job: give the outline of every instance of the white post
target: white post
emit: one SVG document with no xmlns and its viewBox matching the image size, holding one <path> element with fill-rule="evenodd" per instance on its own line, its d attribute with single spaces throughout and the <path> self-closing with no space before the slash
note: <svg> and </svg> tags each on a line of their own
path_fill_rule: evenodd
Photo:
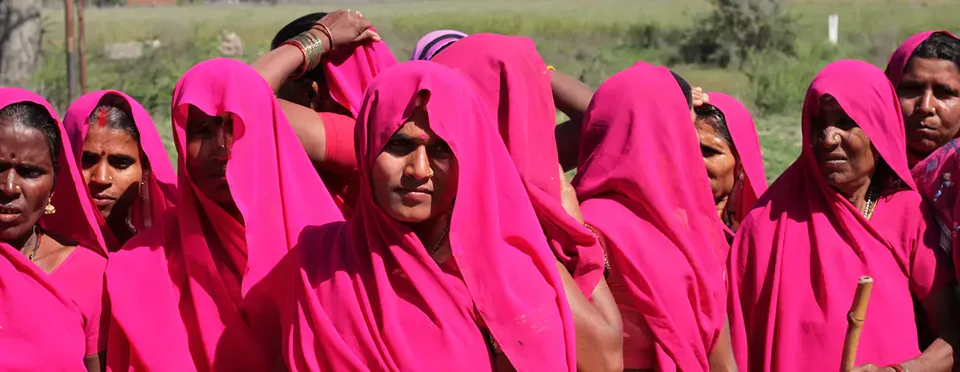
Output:
<svg viewBox="0 0 960 372">
<path fill-rule="evenodd" d="M 831 14 L 828 18 L 828 38 L 830 42 L 835 45 L 838 43 L 839 16 L 838 14 Z"/>
</svg>

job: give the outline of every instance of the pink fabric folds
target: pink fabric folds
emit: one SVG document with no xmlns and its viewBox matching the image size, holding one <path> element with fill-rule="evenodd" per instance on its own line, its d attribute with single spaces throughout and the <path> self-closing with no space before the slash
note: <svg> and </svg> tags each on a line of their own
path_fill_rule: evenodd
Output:
<svg viewBox="0 0 960 372">
<path fill-rule="evenodd" d="M 906 67 L 909 62 L 910 58 L 918 46 L 928 39 L 932 35 L 936 33 L 942 33 L 954 38 L 958 37 L 947 31 L 941 30 L 935 30 L 918 33 L 910 37 L 899 46 L 890 57 L 885 73 L 887 77 L 895 88 L 899 85 L 903 74 Z"/>
<path fill-rule="evenodd" d="M 193 66 L 180 80 L 175 90 L 171 109 L 178 155 L 180 203 L 165 214 L 161 225 L 140 234 L 111 257 L 107 270 L 108 290 L 114 308 L 107 367 L 112 370 L 269 370 L 279 355 L 279 339 L 258 332 L 272 310 L 250 292 L 296 242 L 303 228 L 340 219 L 340 215 L 275 100 L 269 87 L 252 68 L 236 60 L 213 59 Z M 248 225 L 244 227 L 215 203 L 199 192 L 185 166 L 186 122 L 191 105 L 211 116 L 229 113 L 234 117 L 234 140 L 226 172 L 227 181 L 236 204 Z M 270 288 L 266 291 L 282 292 L 285 288 Z"/>
<path fill-rule="evenodd" d="M 382 42 L 372 42 L 355 47 L 354 51 L 347 53 L 340 51 L 333 52 L 329 59 L 325 59 L 322 66 L 331 97 L 338 103 L 349 110 L 356 119 L 366 90 L 379 73 L 397 63 L 386 43 Z"/>
<path fill-rule="evenodd" d="M 358 160 L 361 171 L 361 196 L 354 217 L 344 223 L 332 224 L 305 233 L 304 240 L 313 246 L 303 250 L 298 285 L 298 304 L 285 348 L 287 362 L 293 370 L 450 371 L 491 371 L 491 361 L 478 323 L 484 323 L 518 371 L 573 371 L 575 367 L 573 322 L 554 260 L 518 174 L 481 102 L 465 79 L 444 66 L 424 60 L 400 64 L 379 76 L 367 92 L 356 131 Z M 456 202 L 448 235 L 460 277 L 447 272 L 436 263 L 410 228 L 388 216 L 375 202 L 370 184 L 370 171 L 384 144 L 411 114 L 418 92 L 430 92 L 426 108 L 432 130 L 449 144 L 459 162 L 459 178 Z"/>
<path fill-rule="evenodd" d="M 64 118 L 64 125 L 74 151 L 75 159 L 79 162 L 81 157 L 88 128 L 90 124 L 89 117 L 104 96 L 109 94 L 121 97 L 128 104 L 135 124 L 140 135 L 140 148 L 150 166 L 149 177 L 143 182 L 147 189 L 142 192 L 142 197 L 137 199 L 132 207 L 131 220 L 137 231 L 143 231 L 159 221 L 164 211 L 173 206 L 176 196 L 176 176 L 161 138 L 148 112 L 134 99 L 119 91 L 101 90 L 83 95 L 70 106 Z M 111 245 L 116 245 L 109 228 L 103 225 L 104 221 L 99 217 L 101 232 Z M 120 246 L 113 246 L 110 251 L 118 250 Z"/>
<path fill-rule="evenodd" d="M 709 92 L 710 104 L 718 109 L 723 113 L 729 131 L 737 151 L 744 174 L 743 182 L 738 182 L 729 200 L 733 204 L 734 217 L 739 224 L 767 188 L 767 184 L 760 144 L 754 122 L 751 115 L 745 106 L 734 98 L 721 92 Z"/>
<path fill-rule="evenodd" d="M 807 93 L 803 111 L 803 145 L 801 157 L 778 178 L 741 225 L 730 258 L 731 311 L 730 316 L 734 350 L 741 368 L 753 371 L 801 370 L 839 370 L 849 308 L 860 276 L 871 275 L 875 280 L 858 351 L 857 364 L 889 365 L 919 356 L 917 334 L 911 294 L 922 300 L 943 281 L 947 274 L 932 247 L 936 242 L 935 229 L 926 230 L 928 220 L 907 165 L 903 122 L 895 90 L 879 69 L 861 61 L 843 60 L 828 65 L 814 79 Z M 819 113 L 820 98 L 831 95 L 867 136 L 883 161 L 890 167 L 895 178 L 882 193 L 870 221 L 822 179 L 812 147 L 811 123 Z"/>
<path fill-rule="evenodd" d="M 60 125 L 62 144 L 53 204 L 57 207 L 57 214 L 42 216 L 40 223 L 46 230 L 79 242 L 74 251 L 51 275 L 46 273 L 11 246 L 0 241 L 0 337 L 0 370 L 67 370 L 84 371 L 83 356 L 98 352 L 104 258 L 103 241 L 98 232 L 95 216 L 97 212 L 86 195 L 85 187 L 72 155 L 71 148 L 64 130 Z M 46 100 L 32 92 L 15 88 L 0 88 L 0 108 L 19 102 L 31 102 L 43 106 L 55 120 L 60 121 L 56 113 Z"/>
<path fill-rule="evenodd" d="M 604 255 L 599 243 L 592 233 L 567 213 L 562 206 L 557 166 L 559 162 L 553 133 L 556 123 L 556 114 L 551 88 L 551 77 L 532 40 L 526 38 L 487 34 L 478 34 L 469 36 L 446 49 L 444 53 L 432 61 L 451 67 L 472 82 L 481 100 L 485 103 L 489 113 L 497 115 L 501 137 L 506 145 L 537 213 L 544 231 L 556 257 L 563 263 L 588 299 L 603 276 Z"/>
<path fill-rule="evenodd" d="M 955 139 L 940 148 L 914 167 L 912 173 L 920 194 L 932 205 L 940 233 L 938 245 L 947 254 L 952 255 L 955 268 L 960 266 L 960 255 L 955 248 L 960 240 L 960 223 L 960 208 L 958 204 L 958 191 L 956 184 L 960 175 L 960 156 L 957 151 L 960 147 L 960 140 Z"/>
<path fill-rule="evenodd" d="M 584 219 L 604 236 L 611 269 L 607 280 L 620 309 L 624 325 L 624 365 L 629 369 L 681 370 L 686 371 L 708 370 L 708 354 L 715 346 L 724 322 L 724 278 L 720 259 L 728 249 L 716 210 L 689 109 L 677 82 L 666 68 L 641 63 L 615 75 L 599 87 L 586 113 L 582 131 L 578 173 L 573 182 L 581 202 Z"/>
</svg>

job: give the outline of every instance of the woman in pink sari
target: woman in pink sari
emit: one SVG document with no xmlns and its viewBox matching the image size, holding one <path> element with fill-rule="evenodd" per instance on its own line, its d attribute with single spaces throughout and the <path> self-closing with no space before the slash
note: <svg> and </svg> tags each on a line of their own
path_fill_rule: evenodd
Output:
<svg viewBox="0 0 960 372">
<path fill-rule="evenodd" d="M 619 312 L 603 276 L 605 255 L 597 239 L 583 223 L 576 195 L 559 166 L 556 143 L 552 135 L 556 124 L 554 101 L 551 92 L 551 77 L 532 40 L 518 37 L 488 34 L 476 34 L 467 37 L 451 46 L 442 54 L 436 56 L 433 61 L 450 67 L 470 80 L 490 113 L 498 113 L 500 134 L 518 171 L 539 218 L 545 235 L 553 250 L 574 318 L 577 332 L 577 361 L 579 371 L 609 371 L 622 370 L 622 330 Z"/>
<path fill-rule="evenodd" d="M 745 216 L 767 188 L 760 145 L 753 120 L 748 110 L 736 99 L 720 92 L 708 92 L 709 102 L 702 104 L 695 109 L 697 116 L 695 123 L 702 153 L 710 181 L 711 189 L 718 213 L 725 226 L 725 231 L 728 243 L 732 243 L 737 229 Z"/>
<path fill-rule="evenodd" d="M 356 201 L 359 180 L 353 146 L 353 129 L 365 90 L 380 72 L 396 63 L 395 58 L 360 12 L 339 10 L 331 13 L 313 13 L 295 20 L 279 31 L 272 43 L 272 50 L 252 64 L 277 94 L 282 109 L 339 207 L 348 218 Z"/>
<path fill-rule="evenodd" d="M 90 194 L 101 215 L 102 233 L 111 251 L 115 251 L 137 233 L 151 227 L 174 202 L 176 190 L 176 178 L 165 148 L 148 112 L 136 101 L 122 92 L 105 90 L 85 94 L 72 104 L 65 115 L 64 124 L 77 161 L 80 166 Z"/>
<path fill-rule="evenodd" d="M 886 75 L 897 91 L 906 129 L 908 161 L 911 168 L 938 148 L 960 135 L 960 39 L 946 31 L 927 31 L 911 36 L 891 55 L 886 71 Z"/>
<path fill-rule="evenodd" d="M 857 352 L 858 371 L 950 371 L 953 347 L 944 340 L 956 340 L 953 304 L 949 265 L 935 253 L 936 229 L 928 225 L 929 217 L 918 194 L 907 165 L 904 129 L 895 91 L 880 70 L 864 62 L 845 60 L 827 65 L 812 82 L 807 93 L 803 113 L 803 148 L 799 159 L 780 176 L 742 223 L 730 257 L 731 319 L 735 352 L 741 367 L 754 371 L 801 370 L 839 370 L 848 313 L 859 278 L 868 274 L 875 280 Z M 922 353 L 919 349 L 913 302 L 917 297 L 941 337 Z"/>
<path fill-rule="evenodd" d="M 597 231 L 609 258 L 611 275 L 607 278 L 623 319 L 624 339 L 624 367 L 629 370 L 649 370 L 718 371 L 735 369 L 724 327 L 724 276 L 721 260 L 728 250 L 713 199 L 703 161 L 697 149 L 697 135 L 691 120 L 690 86 L 665 68 L 642 63 L 614 75 L 598 89 L 586 113 L 582 135 L 578 173 L 573 181 L 586 223 Z"/>
<path fill-rule="evenodd" d="M 111 257 L 107 270 L 107 288 L 113 307 L 107 366 L 112 370 L 161 370 L 165 371 L 208 370 L 269 370 L 279 363 L 279 338 L 259 331 L 274 328 L 276 319 L 269 316 L 273 311 L 252 290 L 295 243 L 304 226 L 318 225 L 341 218 L 268 87 L 255 70 L 237 60 L 215 59 L 198 64 L 185 73 L 175 89 L 171 112 L 178 155 L 178 206 L 167 211 L 159 225 L 135 237 Z M 281 293 L 283 288 L 270 288 Z"/>
<path fill-rule="evenodd" d="M 105 338 L 101 331 L 101 317 L 106 313 L 103 292 L 103 281 L 106 262 L 104 244 L 97 225 L 97 212 L 91 203 L 73 157 L 70 144 L 54 110 L 43 98 L 31 92 L 14 88 L 0 88 L 0 218 L 0 328 L 0 370 L 29 370 L 100 371 Z"/>
<path fill-rule="evenodd" d="M 288 312 L 289 332 L 283 350 L 292 370 L 461 371 L 521 370 L 573 371 L 575 367 L 573 322 L 556 265 L 522 182 L 482 102 L 465 79 L 448 68 L 432 62 L 416 61 L 396 66 L 380 75 L 368 90 L 357 126 L 357 150 L 362 180 L 357 212 L 350 220 L 307 231 L 301 241 L 308 242 L 298 256 L 297 309 Z"/>
<path fill-rule="evenodd" d="M 955 249 L 960 230 L 960 204 L 957 203 L 959 194 L 956 185 L 957 176 L 952 176 L 960 171 L 960 139 L 955 139 L 941 147 L 913 168 L 912 174 L 917 184 L 918 192 L 932 205 L 939 232 L 938 246 L 943 252 L 953 258 L 955 269 L 960 263 L 960 255 Z"/>
</svg>

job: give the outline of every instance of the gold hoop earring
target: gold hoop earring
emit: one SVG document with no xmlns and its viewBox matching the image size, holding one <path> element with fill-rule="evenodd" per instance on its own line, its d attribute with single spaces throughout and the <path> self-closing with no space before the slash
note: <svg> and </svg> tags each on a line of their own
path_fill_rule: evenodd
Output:
<svg viewBox="0 0 960 372">
<path fill-rule="evenodd" d="M 54 205 L 52 203 L 52 194 L 48 199 L 47 205 L 44 208 L 44 214 L 47 215 L 51 215 L 56 213 L 56 209 Z"/>
</svg>

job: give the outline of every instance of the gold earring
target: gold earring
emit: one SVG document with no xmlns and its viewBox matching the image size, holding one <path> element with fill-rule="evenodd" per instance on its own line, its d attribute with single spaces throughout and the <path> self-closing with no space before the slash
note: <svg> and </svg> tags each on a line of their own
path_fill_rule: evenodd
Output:
<svg viewBox="0 0 960 372">
<path fill-rule="evenodd" d="M 47 205 L 44 208 L 44 214 L 47 215 L 51 215 L 56 213 L 56 209 L 54 205 L 52 203 L 52 194 L 48 199 Z"/>
</svg>

